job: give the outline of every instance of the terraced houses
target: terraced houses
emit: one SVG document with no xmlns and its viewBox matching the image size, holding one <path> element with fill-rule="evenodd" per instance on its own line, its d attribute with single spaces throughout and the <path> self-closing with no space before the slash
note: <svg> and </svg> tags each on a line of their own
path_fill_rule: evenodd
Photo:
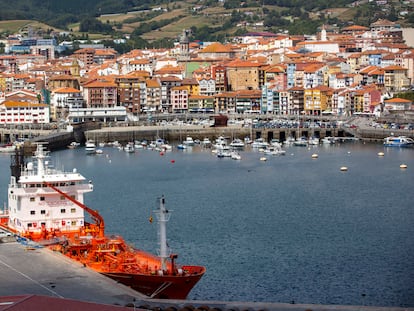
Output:
<svg viewBox="0 0 414 311">
<path fill-rule="evenodd" d="M 401 29 L 391 21 L 379 20 L 372 24 L 370 28 L 354 25 L 335 32 L 324 26 L 319 33 L 309 37 L 283 35 L 264 32 L 249 33 L 235 39 L 233 43 L 225 44 L 217 42 L 190 42 L 187 30 L 180 37 L 180 41 L 173 49 L 156 49 L 134 50 L 119 56 L 113 49 L 107 49 L 101 46 L 81 48 L 68 57 L 56 59 L 49 53 L 41 53 L 45 48 L 45 41 L 40 39 L 41 48 L 30 48 L 35 53 L 18 53 L 22 40 L 11 39 L 9 43 L 15 52 L 0 56 L 0 124 L 34 122 L 47 122 L 69 119 L 74 122 L 91 120 L 110 121 L 125 121 L 141 114 L 156 113 L 253 113 L 287 115 L 317 115 L 326 114 L 351 116 L 356 113 L 382 114 L 394 110 L 413 110 L 412 102 L 396 105 L 390 100 L 395 94 L 412 89 L 414 81 L 414 48 L 404 43 Z M 28 91 L 35 96 L 35 102 L 24 96 Z M 36 46 L 36 40 L 26 41 Z M 23 94 L 16 99 L 16 94 Z"/>
</svg>

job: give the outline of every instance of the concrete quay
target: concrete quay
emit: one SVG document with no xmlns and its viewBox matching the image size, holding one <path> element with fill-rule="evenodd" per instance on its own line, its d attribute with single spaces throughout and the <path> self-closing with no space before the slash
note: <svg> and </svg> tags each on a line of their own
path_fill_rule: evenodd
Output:
<svg viewBox="0 0 414 311">
<path fill-rule="evenodd" d="M 219 136 L 223 136 L 229 139 L 238 138 L 242 139 L 247 136 L 253 139 L 260 137 L 268 141 L 272 139 L 278 139 L 283 141 L 290 136 L 297 137 L 304 136 L 308 137 L 313 136 L 322 137 L 329 136 L 344 137 L 348 135 L 342 128 L 316 128 L 312 129 L 308 128 L 257 128 L 237 126 L 232 125 L 225 127 L 213 127 L 198 125 L 175 125 L 163 126 L 156 125 L 152 126 L 138 126 L 116 127 L 107 127 L 99 129 L 91 130 L 85 132 L 85 138 L 93 140 L 97 142 L 108 142 L 117 141 L 121 143 L 137 140 L 145 140 L 150 141 L 158 138 L 162 138 L 170 142 L 181 142 L 185 140 L 186 136 L 190 136 L 194 139 L 202 140 L 206 137 L 213 141 Z"/>
<path fill-rule="evenodd" d="M 136 309 L 144 309 L 156 311 L 214 311 L 258 310 L 279 311 L 371 311 L 414 311 L 414 308 L 329 305 L 300 304 L 288 303 L 203 301 L 187 300 L 159 300 L 151 299 L 129 288 L 91 270 L 59 253 L 54 252 L 46 248 L 40 248 L 33 244 L 22 244 L 17 242 L 13 236 L 6 236 L 0 239 L 0 296 L 33 295 L 38 295 L 111 305 L 126 306 Z"/>
</svg>

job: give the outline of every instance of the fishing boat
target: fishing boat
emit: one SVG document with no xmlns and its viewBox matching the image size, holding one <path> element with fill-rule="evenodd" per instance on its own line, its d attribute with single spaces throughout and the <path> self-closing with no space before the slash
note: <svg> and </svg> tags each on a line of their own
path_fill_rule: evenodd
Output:
<svg viewBox="0 0 414 311">
<path fill-rule="evenodd" d="M 414 140 L 411 138 L 404 136 L 399 136 L 397 137 L 395 136 L 385 137 L 383 144 L 386 147 L 413 147 L 414 145 Z"/>
<path fill-rule="evenodd" d="M 49 156 L 43 145 L 38 144 L 32 161 L 27 161 L 23 151 L 19 149 L 12 155 L 11 176 L 8 191 L 8 204 L 0 219 L 0 226 L 12 232 L 22 239 L 27 239 L 59 252 L 93 270 L 132 288 L 137 291 L 152 298 L 167 299 L 185 299 L 191 290 L 201 278 L 205 272 L 205 266 L 181 265 L 176 264 L 177 255 L 169 253 L 166 234 L 166 225 L 171 214 L 165 207 L 165 198 L 161 196 L 159 207 L 154 211 L 157 217 L 159 228 L 160 248 L 158 256 L 129 246 L 122 237 L 111 235 L 105 235 L 105 229 L 104 220 L 96 210 L 90 208 L 84 204 L 84 195 L 93 191 L 93 183 L 88 181 L 75 169 L 71 172 L 65 172 L 49 166 Z M 86 222 L 85 217 L 85 211 L 89 214 L 93 222 Z"/>
</svg>

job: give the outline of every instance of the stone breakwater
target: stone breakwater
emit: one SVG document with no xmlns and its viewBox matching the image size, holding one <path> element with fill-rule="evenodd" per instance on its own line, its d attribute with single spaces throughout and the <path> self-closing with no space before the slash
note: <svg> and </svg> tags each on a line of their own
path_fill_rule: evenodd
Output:
<svg viewBox="0 0 414 311">
<path fill-rule="evenodd" d="M 220 136 L 223 136 L 229 139 L 239 138 L 242 139 L 246 137 L 253 139 L 261 137 L 266 140 L 277 139 L 283 141 L 290 136 L 297 137 L 304 136 L 308 137 L 312 136 L 323 137 L 328 136 L 347 137 L 351 136 L 345 130 L 340 128 L 332 129 L 317 128 L 313 129 L 307 128 L 271 128 L 273 129 L 244 127 L 240 126 L 216 127 L 190 125 L 186 126 L 147 126 L 125 127 L 111 127 L 87 131 L 85 133 L 85 138 L 93 140 L 97 142 L 108 142 L 117 141 L 121 143 L 138 140 L 146 140 L 150 141 L 160 137 L 170 142 L 181 142 L 188 136 L 201 140 L 206 137 L 212 140 Z"/>
</svg>

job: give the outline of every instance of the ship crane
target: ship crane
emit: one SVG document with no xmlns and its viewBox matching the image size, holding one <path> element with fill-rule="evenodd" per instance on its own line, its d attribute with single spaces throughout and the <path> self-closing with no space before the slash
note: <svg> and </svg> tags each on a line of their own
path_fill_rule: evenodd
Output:
<svg viewBox="0 0 414 311">
<path fill-rule="evenodd" d="M 47 186 L 51 188 L 55 191 L 62 195 L 69 200 L 83 209 L 87 212 L 88 212 L 98 228 L 99 229 L 98 234 L 99 237 L 104 237 L 105 233 L 104 234 L 105 229 L 104 220 L 102 216 L 96 211 L 88 207 L 75 199 L 66 193 L 62 191 L 48 182 L 44 181 L 43 183 Z"/>
</svg>

